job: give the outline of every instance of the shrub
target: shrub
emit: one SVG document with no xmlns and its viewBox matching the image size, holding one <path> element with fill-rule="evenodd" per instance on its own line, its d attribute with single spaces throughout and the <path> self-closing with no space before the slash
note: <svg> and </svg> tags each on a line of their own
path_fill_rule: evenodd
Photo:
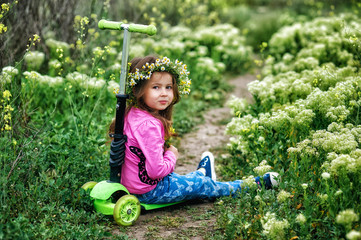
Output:
<svg viewBox="0 0 361 240">
<path fill-rule="evenodd" d="M 232 157 L 221 169 L 223 173 L 230 168 L 242 169 L 231 172 L 236 175 L 247 171 L 251 173 L 266 160 L 274 171 L 283 173 L 281 185 L 283 191 L 292 192 L 292 197 L 289 201 L 284 199 L 278 204 L 272 204 L 269 195 L 274 196 L 276 192 L 258 193 L 249 193 L 258 201 L 250 207 L 257 209 L 251 214 L 262 219 L 251 222 L 247 215 L 237 218 L 238 223 L 248 222 L 247 233 L 240 227 L 236 227 L 243 237 L 254 236 L 277 239 L 281 236 L 288 239 L 294 236 L 308 238 L 326 237 L 341 238 L 359 225 L 360 194 L 352 191 L 353 186 L 359 186 L 361 177 L 359 160 L 360 154 L 360 123 L 359 119 L 361 98 L 358 55 L 346 44 L 351 40 L 344 34 L 350 26 L 361 24 L 354 17 L 342 17 L 318 18 L 305 23 L 299 23 L 280 29 L 269 42 L 271 56 L 267 60 L 263 69 L 264 79 L 249 83 L 249 90 L 254 95 L 255 103 L 247 105 L 241 113 L 237 104 L 230 105 L 237 114 L 227 126 L 227 133 L 233 136 L 228 145 Z M 360 32 L 354 31 L 353 49 L 358 49 Z M 351 211 L 354 219 L 346 223 L 339 219 Z M 260 231 L 259 220 L 263 228 L 262 234 L 256 234 Z M 269 221 L 274 223 L 271 228 Z M 245 200 L 241 199 L 241 205 Z"/>
</svg>

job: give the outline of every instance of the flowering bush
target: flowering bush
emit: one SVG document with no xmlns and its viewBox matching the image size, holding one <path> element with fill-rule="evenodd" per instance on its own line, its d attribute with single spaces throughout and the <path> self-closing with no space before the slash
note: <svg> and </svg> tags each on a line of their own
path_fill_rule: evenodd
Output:
<svg viewBox="0 0 361 240">
<path fill-rule="evenodd" d="M 276 214 L 274 213 L 267 212 L 263 219 L 261 220 L 262 226 L 264 230 L 263 231 L 264 236 L 265 236 L 270 239 L 284 239 L 285 237 L 285 230 L 290 227 L 289 226 L 289 222 L 285 219 L 281 220 L 277 220 L 276 218 Z"/>
<path fill-rule="evenodd" d="M 299 99 L 303 99 L 309 96 L 312 91 L 326 91 L 331 87 L 335 87 L 336 83 L 344 81 L 350 76 L 356 76 L 357 69 L 349 66 L 340 68 L 335 67 L 334 63 L 328 63 L 320 67 L 316 66 L 313 70 L 305 70 L 299 73 L 292 71 L 283 72 L 276 75 L 268 75 L 261 81 L 257 80 L 249 83 L 248 87 L 250 92 L 254 95 L 256 99 L 265 111 L 268 111 L 272 108 L 274 104 L 284 104 L 288 102 L 294 102 Z"/>
<path fill-rule="evenodd" d="M 70 52 L 70 46 L 68 43 L 55 40 L 50 38 L 45 41 L 46 44 L 49 48 L 51 55 L 52 58 L 62 58 L 65 56 L 69 56 Z"/>
<path fill-rule="evenodd" d="M 253 171 L 257 174 L 261 174 L 260 169 L 267 162 L 274 171 L 283 172 L 279 193 L 275 197 L 280 205 L 269 207 L 265 205 L 256 205 L 256 214 L 261 214 L 262 234 L 268 239 L 288 239 L 294 236 L 302 238 L 314 238 L 320 229 L 328 230 L 327 236 L 336 238 L 357 236 L 358 232 L 350 232 L 359 226 L 360 193 L 354 189 L 361 184 L 361 124 L 360 120 L 361 92 L 360 64 L 357 51 L 359 47 L 361 34 L 360 30 L 361 22 L 353 16 L 347 16 L 319 18 L 303 23 L 298 23 L 280 29 L 269 41 L 270 56 L 266 59 L 264 68 L 262 69 L 263 79 L 251 82 L 248 86 L 255 99 L 255 104 L 246 103 L 244 99 L 231 98 L 229 105 L 235 116 L 227 126 L 226 133 L 231 136 L 228 146 L 233 159 L 232 166 L 240 168 L 242 172 Z M 269 193 L 256 194 L 263 197 L 266 203 Z M 281 221 L 271 212 L 277 212 Z"/>
<path fill-rule="evenodd" d="M 12 129 L 12 111 L 15 109 L 11 106 L 10 101 L 12 96 L 9 90 L 6 90 L 2 92 L 1 102 L 3 103 L 0 106 L 1 111 L 0 126 L 0 130 L 1 132 L 6 131 L 11 131 Z"/>
<path fill-rule="evenodd" d="M 211 57 L 218 62 L 223 62 L 226 66 L 228 70 L 236 72 L 241 72 L 250 67 L 252 56 L 252 49 L 250 46 L 246 46 L 245 41 L 245 37 L 240 35 L 240 33 L 238 29 L 229 24 L 225 24 L 221 25 L 217 25 L 213 27 L 203 28 L 196 30 L 194 35 L 194 39 L 202 45 L 206 46 L 210 52 Z"/>
<path fill-rule="evenodd" d="M 15 68 L 11 66 L 7 66 L 2 69 L 0 76 L 0 80 L 1 86 L 3 86 L 7 83 L 11 83 L 14 79 L 14 77 L 18 75 L 19 72 L 18 69 Z"/>
<path fill-rule="evenodd" d="M 34 70 L 36 71 L 40 69 L 45 59 L 45 54 L 41 52 L 36 51 L 32 51 L 25 54 L 24 59 L 27 65 L 29 71 L 30 70 Z"/>
</svg>

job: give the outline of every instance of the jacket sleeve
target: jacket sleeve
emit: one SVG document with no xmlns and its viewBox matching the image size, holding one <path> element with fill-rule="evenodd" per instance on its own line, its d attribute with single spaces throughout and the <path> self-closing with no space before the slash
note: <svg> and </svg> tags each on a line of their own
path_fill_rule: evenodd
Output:
<svg viewBox="0 0 361 240">
<path fill-rule="evenodd" d="M 175 166 L 176 162 L 176 157 L 174 153 L 170 151 L 164 151 L 164 132 L 162 124 L 160 121 L 156 120 L 153 121 L 149 120 L 140 125 L 137 130 L 134 134 L 143 153 L 146 159 L 145 163 L 148 176 L 152 179 L 157 179 L 162 178 L 166 176 L 170 173 L 174 171 Z"/>
</svg>

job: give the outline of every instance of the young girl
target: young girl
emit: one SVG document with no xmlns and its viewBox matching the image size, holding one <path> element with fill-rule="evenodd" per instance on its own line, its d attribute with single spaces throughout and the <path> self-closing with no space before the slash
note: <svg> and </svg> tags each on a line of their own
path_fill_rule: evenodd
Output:
<svg viewBox="0 0 361 240">
<path fill-rule="evenodd" d="M 173 135 L 171 124 L 173 107 L 180 99 L 180 93 L 185 94 L 189 93 L 191 81 L 188 77 L 189 73 L 185 65 L 178 61 L 172 62 L 167 58 L 159 59 L 153 56 L 149 56 L 142 58 L 135 58 L 130 63 L 127 92 L 130 96 L 130 103 L 127 108 L 124 123 L 124 133 L 127 137 L 125 156 L 121 174 L 121 183 L 143 203 L 168 203 L 196 199 L 213 199 L 223 196 L 233 196 L 240 192 L 242 181 L 238 180 L 231 182 L 216 182 L 213 153 L 207 152 L 203 153 L 197 171 L 184 175 L 180 175 L 173 172 L 178 158 L 178 150 L 172 145 L 168 146 L 165 141 Z M 264 179 L 266 189 L 272 187 L 270 174 L 265 174 Z M 110 132 L 114 132 L 114 120 L 110 128 Z M 256 177 L 256 182 L 261 185 L 260 178 Z"/>
</svg>

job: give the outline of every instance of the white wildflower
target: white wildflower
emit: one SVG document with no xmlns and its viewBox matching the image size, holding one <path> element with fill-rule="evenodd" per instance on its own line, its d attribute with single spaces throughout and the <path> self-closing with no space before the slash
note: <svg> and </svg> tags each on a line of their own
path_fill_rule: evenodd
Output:
<svg viewBox="0 0 361 240">
<path fill-rule="evenodd" d="M 233 94 L 227 102 L 227 106 L 231 109 L 231 114 L 234 116 L 236 116 L 244 112 L 246 109 L 248 105 L 247 100 L 243 98 L 238 98 L 235 96 Z"/>
<path fill-rule="evenodd" d="M 268 237 L 266 238 L 275 239 L 284 239 L 285 235 L 285 229 L 289 228 L 289 222 L 285 219 L 281 220 L 277 220 L 276 217 L 275 213 L 273 213 L 267 212 L 265 216 L 261 219 L 261 223 L 263 227 L 263 233 Z"/>
<path fill-rule="evenodd" d="M 328 195 L 326 194 L 320 194 L 319 197 L 320 198 L 322 202 L 326 202 L 328 199 Z"/>
<path fill-rule="evenodd" d="M 254 172 L 259 176 L 263 176 L 266 173 L 271 169 L 271 166 L 269 165 L 267 165 L 267 161 L 265 160 L 263 160 L 260 164 L 259 166 L 254 168 Z"/>
<path fill-rule="evenodd" d="M 45 59 L 45 54 L 41 52 L 36 51 L 32 51 L 25 54 L 24 59 L 30 71 L 31 70 L 36 70 L 40 69 L 40 68 L 43 63 Z"/>
<path fill-rule="evenodd" d="M 291 194 L 288 192 L 284 190 L 282 190 L 278 193 L 277 198 L 278 202 L 280 202 L 281 203 L 286 201 L 290 198 Z"/>
<path fill-rule="evenodd" d="M 330 177 L 330 173 L 326 172 L 323 172 L 321 175 L 323 179 L 328 180 Z"/>
<path fill-rule="evenodd" d="M 336 191 L 335 196 L 339 196 L 339 195 L 343 194 L 343 191 L 340 189 Z"/>
<path fill-rule="evenodd" d="M 299 214 L 298 214 L 296 218 L 296 222 L 298 222 L 300 224 L 304 224 L 307 220 L 305 216 L 301 213 Z"/>
<path fill-rule="evenodd" d="M 118 93 L 119 89 L 119 83 L 116 82 L 112 80 L 108 82 L 108 86 L 107 89 L 109 93 Z"/>
<path fill-rule="evenodd" d="M 350 240 L 354 240 L 361 239 L 361 233 L 359 231 L 351 230 L 348 234 L 347 232 L 346 238 Z"/>
<path fill-rule="evenodd" d="M 257 184 L 255 181 L 255 179 L 253 175 L 248 176 L 250 177 L 243 177 L 242 188 L 246 188 L 253 189 L 257 188 L 258 185 Z"/>
<path fill-rule="evenodd" d="M 2 71 L 4 73 L 6 73 L 12 76 L 16 76 L 19 72 L 18 69 L 14 68 L 16 67 L 9 66 L 7 66 L 3 68 Z"/>
<path fill-rule="evenodd" d="M 337 223 L 343 225 L 348 225 L 353 223 L 351 222 L 355 222 L 359 220 L 359 216 L 355 213 L 353 209 L 349 209 L 342 211 L 337 215 L 336 220 Z"/>
</svg>

